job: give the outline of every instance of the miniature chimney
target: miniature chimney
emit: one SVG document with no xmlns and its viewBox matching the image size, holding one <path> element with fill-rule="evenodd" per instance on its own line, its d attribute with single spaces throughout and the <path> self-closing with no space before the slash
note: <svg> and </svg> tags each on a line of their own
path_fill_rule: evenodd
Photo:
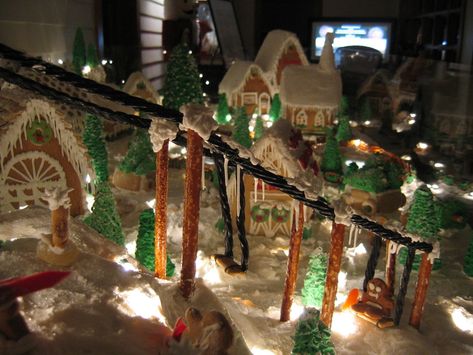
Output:
<svg viewBox="0 0 473 355">
<path fill-rule="evenodd" d="M 324 71 L 333 71 L 337 68 L 335 68 L 335 63 L 332 42 L 333 44 L 334 38 L 334 34 L 330 32 L 326 33 L 324 46 L 322 50 L 322 52 L 319 63 L 319 68 Z"/>
</svg>

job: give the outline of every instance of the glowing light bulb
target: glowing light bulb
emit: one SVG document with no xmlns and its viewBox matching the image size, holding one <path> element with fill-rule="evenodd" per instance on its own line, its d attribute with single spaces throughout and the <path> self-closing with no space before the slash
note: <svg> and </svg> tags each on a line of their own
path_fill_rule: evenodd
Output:
<svg viewBox="0 0 473 355">
<path fill-rule="evenodd" d="M 58 64 L 62 65 L 64 63 L 63 59 L 60 58 L 57 60 Z"/>
<path fill-rule="evenodd" d="M 400 158 L 403 160 L 407 161 L 411 161 L 412 157 L 411 159 L 411 156 L 407 155 L 404 155 Z"/>
<path fill-rule="evenodd" d="M 205 80 L 205 84 L 208 85 L 211 83 L 207 80 L 206 82 Z"/>
<path fill-rule="evenodd" d="M 188 53 L 190 56 L 192 54 L 192 50 L 189 50 Z"/>
<path fill-rule="evenodd" d="M 83 67 L 82 72 L 85 75 L 89 74 L 91 70 L 91 67 L 88 65 L 87 65 Z"/>
<path fill-rule="evenodd" d="M 365 123 L 364 124 L 365 126 L 369 126 L 371 123 L 371 121 L 367 120 L 363 122 Z"/>
<path fill-rule="evenodd" d="M 104 58 L 101 62 L 101 63 L 103 66 L 107 64 L 107 60 L 105 59 Z"/>
<path fill-rule="evenodd" d="M 417 148 L 424 150 L 428 148 L 429 146 L 428 144 L 423 142 L 419 142 L 417 145 Z"/>
<path fill-rule="evenodd" d="M 201 72 L 199 75 L 199 78 L 203 78 L 203 74 Z"/>
<path fill-rule="evenodd" d="M 408 122 L 409 125 L 411 125 L 415 124 L 416 120 L 414 119 L 410 119 Z"/>
<path fill-rule="evenodd" d="M 445 168 L 445 165 L 442 163 L 438 162 L 437 161 L 434 165 L 435 168 L 439 168 L 440 169 Z"/>
<path fill-rule="evenodd" d="M 113 64 L 113 62 L 110 58 L 109 63 L 109 64 Z"/>
<path fill-rule="evenodd" d="M 89 174 L 87 174 L 85 178 L 85 181 L 88 185 L 91 181 L 91 178 Z"/>
</svg>

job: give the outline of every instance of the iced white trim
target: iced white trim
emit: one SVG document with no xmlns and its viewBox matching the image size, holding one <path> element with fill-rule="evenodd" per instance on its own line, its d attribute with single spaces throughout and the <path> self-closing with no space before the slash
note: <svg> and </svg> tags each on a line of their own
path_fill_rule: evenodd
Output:
<svg viewBox="0 0 473 355">
<path fill-rule="evenodd" d="M 153 118 L 148 131 L 150 136 L 150 140 L 152 144 L 155 154 L 161 150 L 166 139 L 170 141 L 174 140 L 178 132 L 178 128 L 176 124 L 171 122 L 164 119 L 157 118 Z"/>
</svg>

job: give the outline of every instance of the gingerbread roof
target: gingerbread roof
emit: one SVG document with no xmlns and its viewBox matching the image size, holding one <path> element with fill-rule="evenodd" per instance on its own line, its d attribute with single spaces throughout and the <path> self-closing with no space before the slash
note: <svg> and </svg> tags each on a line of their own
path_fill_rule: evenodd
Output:
<svg viewBox="0 0 473 355">
<path fill-rule="evenodd" d="M 300 130 L 293 127 L 289 120 L 280 119 L 271 127 L 266 130 L 261 138 L 252 146 L 251 150 L 256 158 L 262 160 L 261 164 L 266 168 L 275 170 L 282 175 L 289 178 L 295 178 L 307 171 L 311 171 L 314 175 L 318 175 L 318 166 L 313 156 L 313 151 L 310 144 L 303 140 Z M 277 160 L 276 167 L 274 165 Z"/>
<path fill-rule="evenodd" d="M 17 92 L 19 95 L 15 101 L 9 97 L 8 90 L 2 90 L 0 93 L 0 105 L 4 110 L 2 116 L 3 120 L 3 124 L 0 128 L 0 171 L 2 170 L 3 162 L 9 155 L 13 153 L 16 146 L 21 143 L 21 137 L 26 136 L 26 131 L 30 123 L 39 117 L 45 120 L 50 126 L 61 147 L 64 154 L 68 159 L 74 168 L 78 175 L 85 179 L 87 174 L 94 180 L 95 174 L 90 161 L 87 149 L 82 143 L 82 141 L 74 132 L 71 124 L 65 118 L 66 113 L 53 104 L 43 99 L 25 96 L 20 89 L 13 89 L 12 92 Z"/>
<path fill-rule="evenodd" d="M 159 96 L 156 90 L 146 77 L 140 71 L 136 71 L 129 76 L 122 90 L 131 95 L 143 98 L 147 100 L 155 103 L 159 103 Z"/>
<path fill-rule="evenodd" d="M 340 102 L 342 94 L 342 84 L 340 72 L 334 69 L 333 71 L 322 70 L 319 65 L 312 65 L 304 66 L 292 65 L 285 68 L 282 75 L 280 90 L 280 98 L 283 105 L 289 105 L 298 107 L 331 108 L 337 108 Z"/>
<path fill-rule="evenodd" d="M 284 30 L 273 30 L 267 34 L 260 48 L 256 57 L 255 62 L 262 69 L 265 74 L 271 73 L 276 73 L 278 61 L 283 54 L 286 48 L 291 45 L 294 45 L 304 65 L 308 65 L 308 61 L 299 40 L 295 34 Z"/>
<path fill-rule="evenodd" d="M 219 86 L 219 93 L 225 93 L 228 101 L 233 93 L 241 91 L 249 76 L 250 75 L 258 75 L 265 83 L 269 90 L 271 90 L 271 86 L 264 75 L 260 67 L 253 62 L 245 61 L 236 61 L 229 69 L 222 80 Z"/>
</svg>

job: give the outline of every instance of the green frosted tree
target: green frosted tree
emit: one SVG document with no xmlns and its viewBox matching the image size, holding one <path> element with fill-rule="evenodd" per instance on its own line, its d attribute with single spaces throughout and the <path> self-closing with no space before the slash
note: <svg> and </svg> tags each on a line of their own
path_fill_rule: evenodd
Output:
<svg viewBox="0 0 473 355">
<path fill-rule="evenodd" d="M 252 144 L 249 131 L 249 120 L 246 114 L 246 109 L 243 107 L 238 109 L 235 121 L 233 135 L 232 133 L 232 138 L 237 142 L 246 148 L 250 148 Z"/>
<path fill-rule="evenodd" d="M 315 355 L 317 354 L 328 355 L 335 354 L 334 346 L 330 340 L 331 332 L 329 328 L 320 320 L 320 313 L 313 309 L 309 309 L 308 314 L 305 318 L 300 319 L 297 325 L 294 340 L 294 346 L 291 354 L 297 354 L 306 355 L 311 354 Z"/>
<path fill-rule="evenodd" d="M 447 199 L 442 201 L 438 201 L 435 203 L 435 207 L 437 214 L 439 223 L 439 227 L 445 229 L 454 229 L 452 228 L 460 229 L 464 228 L 466 224 L 467 212 L 468 211 L 467 206 L 461 202 L 457 200 L 453 199 Z"/>
<path fill-rule="evenodd" d="M 271 121 L 275 122 L 278 120 L 279 120 L 281 112 L 281 103 L 280 99 L 279 94 L 275 94 L 272 101 L 269 114 Z"/>
<path fill-rule="evenodd" d="M 182 105 L 190 103 L 203 103 L 203 94 L 197 66 L 194 58 L 191 53 L 187 44 L 181 43 L 174 48 L 171 54 L 167 67 L 164 85 L 160 92 L 163 97 L 163 105 L 169 108 L 178 110 Z"/>
<path fill-rule="evenodd" d="M 124 246 L 124 242 L 125 240 L 121 225 L 121 221 L 116 208 L 116 203 L 108 182 L 104 181 L 98 181 L 96 185 L 95 200 L 93 205 L 91 214 L 84 218 L 85 223 L 107 238 L 119 245 Z"/>
<path fill-rule="evenodd" d="M 261 138 L 264 132 L 264 124 L 263 120 L 261 116 L 258 116 L 256 119 L 254 130 L 254 139 L 255 141 Z"/>
<path fill-rule="evenodd" d="M 309 262 L 308 269 L 304 281 L 304 285 L 302 291 L 302 301 L 305 306 L 320 308 L 322 304 L 323 297 L 326 277 L 327 264 L 328 260 L 327 254 L 322 252 L 317 252 L 316 254 L 312 255 Z"/>
<path fill-rule="evenodd" d="M 139 263 L 151 272 L 155 272 L 155 215 L 153 209 L 146 209 L 140 214 L 139 221 L 139 226 L 138 233 L 135 256 Z M 166 276 L 171 277 L 174 275 L 175 265 L 167 255 L 166 270 Z"/>
<path fill-rule="evenodd" d="M 340 106 L 337 117 L 344 117 L 349 116 L 349 101 L 347 96 L 343 95 L 340 102 Z"/>
<path fill-rule="evenodd" d="M 219 100 L 217 108 L 216 119 L 217 123 L 221 125 L 227 124 L 230 119 L 230 114 L 228 105 L 226 95 L 225 93 L 219 95 Z"/>
<path fill-rule="evenodd" d="M 145 175 L 155 170 L 156 169 L 155 154 L 153 151 L 148 132 L 145 129 L 137 128 L 128 148 L 127 154 L 119 166 L 120 170 L 127 173 L 133 173 L 137 175 Z"/>
<path fill-rule="evenodd" d="M 81 28 L 77 28 L 73 44 L 73 57 L 72 59 L 73 69 L 76 74 L 82 75 L 82 69 L 86 64 L 86 49 L 85 45 L 84 36 Z"/>
<path fill-rule="evenodd" d="M 469 276 L 469 277 L 473 277 L 473 237 L 470 237 L 470 241 L 468 247 L 467 252 L 464 259 L 464 263 L 463 267 L 465 274 Z"/>
<path fill-rule="evenodd" d="M 425 240 L 431 242 L 439 239 L 438 234 L 439 228 L 439 224 L 435 208 L 433 195 L 430 189 L 426 185 L 422 185 L 414 192 L 414 200 L 409 210 L 408 220 L 406 226 L 406 230 L 410 233 L 417 234 Z"/>
<path fill-rule="evenodd" d="M 366 98 L 362 100 L 361 105 L 359 112 L 360 119 L 363 121 L 371 120 L 372 116 L 372 111 L 371 106 L 368 100 Z"/>
<path fill-rule="evenodd" d="M 86 116 L 85 127 L 83 137 L 84 143 L 86 146 L 90 155 L 98 181 L 102 182 L 107 181 L 109 176 L 108 165 L 108 157 L 106 145 L 103 135 L 103 124 L 101 118 L 87 114 Z"/>
<path fill-rule="evenodd" d="M 352 138 L 352 134 L 351 127 L 349 121 L 348 116 L 342 116 L 339 120 L 339 122 L 336 135 L 336 139 L 338 142 L 347 141 Z"/>
<path fill-rule="evenodd" d="M 327 129 L 326 143 L 324 149 L 321 162 L 321 171 L 325 173 L 333 173 L 338 175 L 342 175 L 342 163 L 341 156 L 338 143 L 334 138 L 332 129 Z"/>
<path fill-rule="evenodd" d="M 88 65 L 92 68 L 93 68 L 99 65 L 99 61 L 96 47 L 94 44 L 90 43 L 88 46 L 87 51 L 87 61 L 86 59 L 87 65 Z"/>
</svg>

